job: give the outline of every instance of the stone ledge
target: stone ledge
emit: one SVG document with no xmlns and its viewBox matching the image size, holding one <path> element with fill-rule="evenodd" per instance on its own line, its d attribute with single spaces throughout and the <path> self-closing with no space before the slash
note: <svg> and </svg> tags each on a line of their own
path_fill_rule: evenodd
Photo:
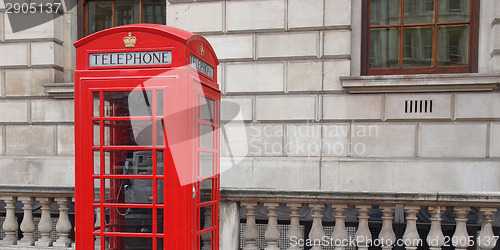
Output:
<svg viewBox="0 0 500 250">
<path fill-rule="evenodd" d="M 18 185 L 0 184 L 0 196 L 18 196 L 41 197 L 74 197 L 74 187 L 70 186 L 64 186 L 42 185 L 24 185 L 20 184 Z"/>
<path fill-rule="evenodd" d="M 74 97 L 74 83 L 70 82 L 72 83 L 54 83 L 44 84 L 45 92 L 50 96 L 57 99 L 73 99 Z"/>
<path fill-rule="evenodd" d="M 500 81 L 500 74 L 487 74 L 468 73 L 464 74 L 428 74 L 406 75 L 396 75 L 340 77 L 343 88 L 350 93 L 377 93 L 400 92 L 438 92 L 461 91 L 491 91 L 498 88 Z"/>
</svg>

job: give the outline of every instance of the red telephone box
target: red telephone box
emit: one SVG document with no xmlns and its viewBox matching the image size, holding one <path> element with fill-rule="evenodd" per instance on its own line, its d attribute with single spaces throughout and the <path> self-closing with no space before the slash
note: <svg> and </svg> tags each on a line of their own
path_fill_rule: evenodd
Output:
<svg viewBox="0 0 500 250">
<path fill-rule="evenodd" d="M 75 195 L 76 225 L 76 248 L 80 250 L 97 249 L 167 249 L 171 250 L 218 249 L 219 161 L 220 156 L 219 124 L 220 92 L 217 83 L 216 69 L 218 60 L 211 46 L 203 37 L 178 29 L 161 25 L 137 24 L 116 27 L 92 34 L 76 42 L 75 104 L 76 167 Z"/>
</svg>

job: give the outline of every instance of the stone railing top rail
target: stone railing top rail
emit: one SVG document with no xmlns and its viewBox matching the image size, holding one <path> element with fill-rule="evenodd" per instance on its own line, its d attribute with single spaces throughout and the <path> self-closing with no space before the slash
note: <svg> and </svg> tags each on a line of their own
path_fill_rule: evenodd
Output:
<svg viewBox="0 0 500 250">
<path fill-rule="evenodd" d="M 316 203 L 353 204 L 392 204 L 436 206 L 476 206 L 497 208 L 500 207 L 500 192 L 486 192 L 462 193 L 440 192 L 393 192 L 371 191 L 353 192 L 355 191 L 333 191 L 313 190 L 297 191 L 273 189 L 257 189 L 223 188 L 221 190 L 221 201 L 283 202 L 290 203 L 294 202 L 301 203 Z"/>
<path fill-rule="evenodd" d="M 41 197 L 74 197 L 74 187 L 70 186 L 64 186 L 42 185 L 18 185 L 0 184 L 0 196 L 18 196 Z"/>
</svg>

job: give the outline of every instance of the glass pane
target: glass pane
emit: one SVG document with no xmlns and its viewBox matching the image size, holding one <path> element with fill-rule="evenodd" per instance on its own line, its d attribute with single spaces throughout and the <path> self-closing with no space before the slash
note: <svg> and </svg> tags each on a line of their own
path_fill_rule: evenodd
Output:
<svg viewBox="0 0 500 250">
<path fill-rule="evenodd" d="M 100 173 L 100 151 L 98 150 L 94 150 L 93 153 L 94 170 L 94 174 L 97 175 L 101 174 Z"/>
<path fill-rule="evenodd" d="M 110 236 L 106 236 L 105 239 L 105 249 L 108 250 L 114 249 L 127 250 L 139 250 L 152 249 L 152 239 L 149 237 L 126 237 Z"/>
<path fill-rule="evenodd" d="M 469 37 L 469 28 L 466 24 L 462 26 L 438 26 L 437 57 L 437 66 L 462 65 L 468 65 L 468 54 L 469 45 L 468 47 Z"/>
<path fill-rule="evenodd" d="M 201 109 L 200 113 L 201 119 L 207 121 L 211 122 L 213 121 L 214 107 L 214 100 L 211 99 L 203 96 L 201 98 L 200 110 Z"/>
<path fill-rule="evenodd" d="M 164 239 L 162 238 L 157 238 L 157 250 L 161 250 L 165 249 L 163 248 L 164 244 Z"/>
<path fill-rule="evenodd" d="M 166 1 L 162 0 L 143 0 L 142 3 L 142 23 L 166 24 Z"/>
<path fill-rule="evenodd" d="M 124 145 L 129 145 L 152 146 L 152 121 L 144 120 L 136 120 L 134 121 L 105 121 L 104 125 L 110 132 L 109 136 L 106 132 L 106 137 L 110 139 L 105 142 L 105 146 Z"/>
<path fill-rule="evenodd" d="M 404 28 L 403 47 L 403 67 L 425 67 L 432 66 L 433 57 L 432 56 L 433 52 L 433 47 L 434 29 L 430 27 L 416 27 L 412 28 Z"/>
<path fill-rule="evenodd" d="M 151 116 L 152 114 L 151 104 L 152 96 L 152 92 L 149 90 L 145 90 L 143 91 L 126 91 L 108 92 L 104 92 L 105 108 L 105 117 L 115 116 Z"/>
<path fill-rule="evenodd" d="M 100 179 L 93 179 L 94 193 L 94 203 L 99 203 L 100 199 Z"/>
<path fill-rule="evenodd" d="M 164 145 L 165 138 L 164 137 L 164 124 L 163 120 L 157 120 L 156 123 L 156 131 L 157 129 L 156 135 L 157 133 L 156 145 Z"/>
<path fill-rule="evenodd" d="M 128 24 L 138 23 L 140 22 L 139 1 L 115 1 L 115 26 L 125 25 Z"/>
<path fill-rule="evenodd" d="M 152 169 L 153 165 L 152 152 L 151 150 L 139 150 L 135 151 L 131 150 L 107 150 L 104 152 L 105 156 L 105 174 L 124 175 L 132 175 L 130 174 L 139 175 L 152 175 Z"/>
<path fill-rule="evenodd" d="M 115 178 L 111 179 L 105 179 L 106 185 L 109 183 L 109 193 L 106 189 L 106 203 L 120 204 L 124 203 L 129 204 L 151 204 L 153 199 L 152 192 L 152 179 L 122 178 L 118 179 Z M 120 209 L 124 211 L 128 209 Z"/>
<path fill-rule="evenodd" d="M 395 68 L 399 67 L 399 28 L 382 28 L 380 29 L 371 29 L 370 34 L 370 68 Z"/>
<path fill-rule="evenodd" d="M 99 124 L 101 124 L 97 121 L 94 121 L 93 124 L 93 145 L 95 146 L 99 146 L 100 144 L 100 128 Z"/>
<path fill-rule="evenodd" d="M 164 155 L 163 150 L 157 150 L 157 175 L 163 175 L 164 173 Z"/>
<path fill-rule="evenodd" d="M 200 181 L 200 203 L 208 202 L 213 200 L 212 195 L 213 183 L 212 179 L 204 179 Z"/>
<path fill-rule="evenodd" d="M 93 92 L 93 117 L 99 117 L 100 109 L 100 105 L 99 92 Z"/>
<path fill-rule="evenodd" d="M 210 149 L 213 148 L 213 127 L 211 126 L 200 124 L 200 147 L 202 148 L 206 148 Z"/>
<path fill-rule="evenodd" d="M 374 26 L 375 25 L 393 25 L 400 24 L 400 0 L 372 0 L 370 4 L 370 25 Z"/>
<path fill-rule="evenodd" d="M 430 23 L 434 21 L 434 0 L 404 0 L 404 24 Z"/>
<path fill-rule="evenodd" d="M 440 0 L 439 3 L 438 22 L 468 22 L 470 17 L 470 0 Z"/>
<path fill-rule="evenodd" d="M 163 92 L 162 90 L 158 90 L 156 93 L 157 105 L 157 116 L 163 116 L 163 104 L 164 106 L 163 97 Z"/>
<path fill-rule="evenodd" d="M 200 236 L 200 250 L 205 249 L 211 249 L 212 241 L 212 236 L 211 238 L 212 231 L 210 231 L 205 233 Z"/>
<path fill-rule="evenodd" d="M 157 209 L 157 233 L 163 233 L 164 231 L 163 219 L 164 217 L 164 209 Z"/>
<path fill-rule="evenodd" d="M 164 202 L 164 180 L 162 179 L 157 179 L 157 204 L 163 204 Z"/>
<path fill-rule="evenodd" d="M 112 27 L 112 1 L 89 1 L 88 4 L 88 28 L 89 34 Z"/>
<path fill-rule="evenodd" d="M 209 206 L 201 207 L 199 208 L 200 224 L 200 231 L 204 229 L 206 229 L 212 226 L 212 207 L 211 205 Z"/>
<path fill-rule="evenodd" d="M 200 175 L 203 176 L 209 176 L 213 175 L 213 153 L 207 152 L 200 152 Z"/>
</svg>

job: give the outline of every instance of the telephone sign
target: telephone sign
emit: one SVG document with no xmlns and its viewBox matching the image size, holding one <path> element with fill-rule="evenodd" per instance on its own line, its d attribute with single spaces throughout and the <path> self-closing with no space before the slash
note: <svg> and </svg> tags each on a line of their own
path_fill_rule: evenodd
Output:
<svg viewBox="0 0 500 250">
<path fill-rule="evenodd" d="M 220 92 L 217 82 L 216 68 L 219 63 L 210 44 L 202 37 L 180 29 L 154 24 L 138 24 L 121 26 L 97 32 L 76 42 L 77 53 L 75 76 L 75 122 L 76 152 L 75 209 L 77 214 L 75 234 L 77 250 L 139 249 L 218 250 L 219 224 L 218 217 L 220 180 L 219 176 L 220 152 L 219 128 Z"/>
</svg>

